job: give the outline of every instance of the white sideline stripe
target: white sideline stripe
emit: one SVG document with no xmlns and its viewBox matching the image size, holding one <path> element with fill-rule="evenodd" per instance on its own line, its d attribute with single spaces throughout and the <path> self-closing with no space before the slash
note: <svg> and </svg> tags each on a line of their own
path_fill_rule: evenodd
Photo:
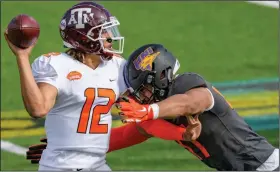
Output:
<svg viewBox="0 0 280 172">
<path fill-rule="evenodd" d="M 259 5 L 266 6 L 279 9 L 279 1 L 246 1 L 249 3 L 253 3 Z"/>
<path fill-rule="evenodd" d="M 23 147 L 20 146 L 12 143 L 8 141 L 1 140 L 1 150 L 3 150 L 13 153 L 20 155 L 25 155 L 27 150 L 28 150 L 27 148 Z"/>
</svg>

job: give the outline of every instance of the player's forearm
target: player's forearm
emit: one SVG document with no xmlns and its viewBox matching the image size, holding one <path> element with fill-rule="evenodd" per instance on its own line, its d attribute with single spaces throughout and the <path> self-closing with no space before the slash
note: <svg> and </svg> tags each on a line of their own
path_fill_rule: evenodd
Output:
<svg viewBox="0 0 280 172">
<path fill-rule="evenodd" d="M 137 128 L 135 123 L 131 123 L 133 124 L 128 124 L 120 127 L 114 128 L 112 128 L 111 133 L 110 140 L 109 149 L 107 153 L 117 150 L 129 147 L 143 142 L 149 138 L 139 132 Z"/>
<path fill-rule="evenodd" d="M 184 115 L 190 115 L 199 114 L 203 112 L 208 109 L 211 109 L 214 105 L 214 99 L 210 91 L 206 88 L 201 87 L 199 88 L 195 88 L 186 92 L 187 93 L 181 94 L 177 94 L 157 103 L 159 107 L 159 112 L 158 117 L 162 118 L 167 117 L 174 117 Z"/>
<path fill-rule="evenodd" d="M 155 137 L 160 138 L 166 140 L 184 140 L 183 136 L 186 131 L 186 128 L 178 126 L 161 119 L 155 119 L 157 120 L 152 120 L 144 121 L 138 124 L 146 133 Z"/>
<path fill-rule="evenodd" d="M 157 104 L 159 107 L 159 113 L 158 117 L 160 118 L 171 117 L 175 117 L 183 115 L 192 114 L 193 112 L 193 107 L 190 103 L 190 101 L 188 95 L 184 94 L 178 94 L 167 98 L 167 99 L 164 100 L 157 103 Z"/>
<path fill-rule="evenodd" d="M 41 117 L 45 115 L 47 113 L 44 106 L 44 101 L 43 96 L 38 87 L 32 74 L 32 72 L 28 58 L 17 58 L 18 67 L 20 76 L 21 91 L 23 99 L 24 104 L 26 109 L 32 117 Z"/>
</svg>

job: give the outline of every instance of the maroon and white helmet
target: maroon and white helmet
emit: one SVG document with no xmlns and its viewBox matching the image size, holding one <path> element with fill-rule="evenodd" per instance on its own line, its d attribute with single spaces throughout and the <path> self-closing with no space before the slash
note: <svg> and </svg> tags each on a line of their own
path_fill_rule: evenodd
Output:
<svg viewBox="0 0 280 172">
<path fill-rule="evenodd" d="M 118 29 L 119 22 L 115 17 L 111 15 L 109 11 L 102 6 L 96 3 L 92 2 L 82 2 L 75 5 L 66 12 L 63 17 L 60 23 L 60 34 L 62 38 L 65 47 L 77 49 L 89 53 L 99 54 L 101 55 L 110 56 L 114 53 L 119 54 L 123 54 L 124 41 L 124 37 L 121 36 Z M 104 41 L 112 42 L 112 47 L 104 48 Z M 107 34 L 107 38 L 102 37 L 103 32 Z"/>
</svg>

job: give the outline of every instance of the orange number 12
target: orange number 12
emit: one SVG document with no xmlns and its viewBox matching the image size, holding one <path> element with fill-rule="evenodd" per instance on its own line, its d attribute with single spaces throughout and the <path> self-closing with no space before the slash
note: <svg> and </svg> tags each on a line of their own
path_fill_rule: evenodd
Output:
<svg viewBox="0 0 280 172">
<path fill-rule="evenodd" d="M 104 105 L 96 105 L 92 111 L 92 116 L 90 128 L 89 133 L 92 134 L 104 134 L 108 133 L 108 124 L 99 124 L 101 114 L 107 114 L 110 110 L 115 101 L 116 97 L 115 93 L 112 89 L 98 88 L 99 89 L 91 88 L 87 88 L 84 93 L 85 97 L 86 97 L 86 101 L 83 107 L 81 112 L 77 130 L 78 133 L 86 133 L 91 109 L 95 99 L 95 91 L 97 90 L 98 97 L 107 98 L 109 98 L 108 104 Z"/>
</svg>

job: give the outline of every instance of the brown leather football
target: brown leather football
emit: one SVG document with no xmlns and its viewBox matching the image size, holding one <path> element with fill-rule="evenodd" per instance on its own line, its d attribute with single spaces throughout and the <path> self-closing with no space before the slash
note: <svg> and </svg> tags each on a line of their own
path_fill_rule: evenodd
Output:
<svg viewBox="0 0 280 172">
<path fill-rule="evenodd" d="M 40 27 L 37 21 L 32 17 L 28 15 L 24 14 L 21 14 L 12 19 L 8 26 L 7 31 L 8 34 L 7 35 L 8 39 L 15 45 L 18 47 L 23 48 L 27 48 L 31 46 L 34 42 L 36 42 L 39 36 L 40 31 Z"/>
</svg>

